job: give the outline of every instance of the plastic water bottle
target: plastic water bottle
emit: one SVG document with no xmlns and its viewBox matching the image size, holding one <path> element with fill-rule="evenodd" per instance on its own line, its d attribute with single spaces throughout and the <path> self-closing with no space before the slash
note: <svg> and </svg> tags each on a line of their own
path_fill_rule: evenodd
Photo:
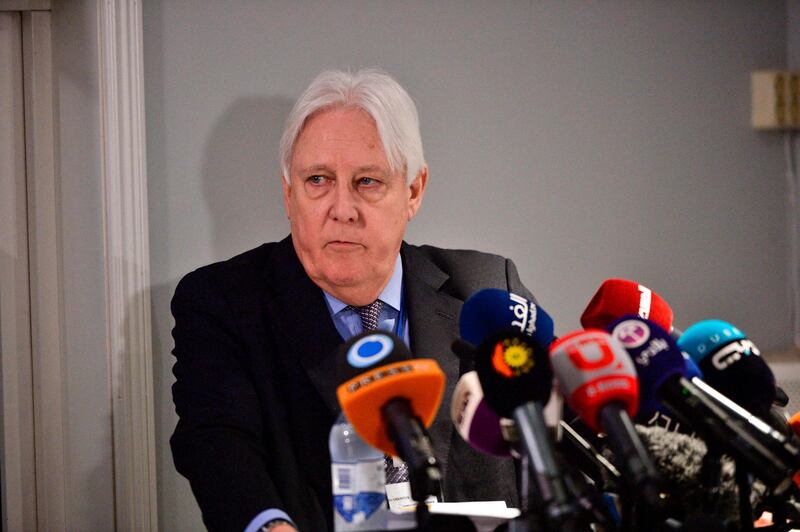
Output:
<svg viewBox="0 0 800 532">
<path fill-rule="evenodd" d="M 374 530 L 380 530 L 385 528 L 389 512 L 386 506 L 384 458 L 382 453 L 365 443 L 357 434 L 343 412 L 331 428 L 329 439 L 334 515 L 334 528 L 336 532 Z"/>
</svg>

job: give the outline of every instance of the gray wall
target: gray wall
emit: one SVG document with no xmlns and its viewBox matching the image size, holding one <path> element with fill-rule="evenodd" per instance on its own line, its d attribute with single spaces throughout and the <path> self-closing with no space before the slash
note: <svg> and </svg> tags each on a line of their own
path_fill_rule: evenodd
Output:
<svg viewBox="0 0 800 532">
<path fill-rule="evenodd" d="M 800 69 L 800 0 L 787 0 L 787 39 L 788 67 L 793 70 Z"/>
<path fill-rule="evenodd" d="M 192 530 L 201 525 L 187 483 L 174 472 L 167 442 L 176 420 L 171 403 L 171 318 L 167 305 L 179 277 L 194 268 L 284 236 L 288 230 L 280 200 L 277 146 L 284 117 L 302 88 L 324 67 L 382 66 L 398 78 L 418 102 L 431 179 L 422 212 L 409 228 L 408 241 L 495 252 L 514 258 L 524 281 L 555 320 L 558 334 L 577 329 L 579 315 L 603 278 L 630 277 L 651 286 L 671 303 L 680 327 L 708 317 L 721 317 L 742 326 L 763 349 L 784 348 L 790 340 L 782 137 L 749 129 L 749 71 L 784 66 L 787 58 L 787 6 L 785 2 L 376 2 L 145 2 L 144 13 L 149 189 L 159 449 L 159 503 L 163 530 Z"/>
</svg>

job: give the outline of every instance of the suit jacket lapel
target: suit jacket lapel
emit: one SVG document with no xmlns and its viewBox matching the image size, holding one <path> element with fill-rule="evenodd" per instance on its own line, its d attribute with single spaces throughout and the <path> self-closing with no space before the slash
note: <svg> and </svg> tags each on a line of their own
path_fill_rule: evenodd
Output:
<svg viewBox="0 0 800 532">
<path fill-rule="evenodd" d="M 451 352 L 450 345 L 458 335 L 456 319 L 460 310 L 462 302 L 440 290 L 449 276 L 435 265 L 430 259 L 415 248 L 404 243 L 401 248 L 409 325 L 409 330 L 412 352 L 416 357 L 436 359 L 446 376 L 446 390 L 437 416 L 429 431 L 433 440 L 437 458 L 441 461 L 446 476 L 446 470 L 451 439 L 454 433 L 454 428 L 449 418 L 449 411 L 453 389 L 459 377 L 459 359 Z"/>
<path fill-rule="evenodd" d="M 285 330 L 276 332 L 290 343 L 289 348 L 279 347 L 282 352 L 287 353 L 296 358 L 284 362 L 290 365 L 300 364 L 307 374 L 323 401 L 335 417 L 341 411 L 336 396 L 336 389 L 343 379 L 335 352 L 343 340 L 335 328 L 322 291 L 307 275 L 295 252 L 290 235 L 279 244 L 273 262 L 273 278 L 270 284 L 275 288 L 280 304 L 275 310 L 282 318 L 279 325 Z"/>
</svg>

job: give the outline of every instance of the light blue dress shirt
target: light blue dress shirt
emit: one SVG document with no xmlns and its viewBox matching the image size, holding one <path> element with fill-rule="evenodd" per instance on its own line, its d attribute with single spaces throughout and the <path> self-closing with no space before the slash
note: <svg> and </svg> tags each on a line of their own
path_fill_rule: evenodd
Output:
<svg viewBox="0 0 800 532">
<path fill-rule="evenodd" d="M 384 304 L 378 320 L 378 329 L 392 332 L 397 334 L 399 330 L 406 345 L 411 345 L 407 323 L 407 312 L 404 308 L 403 317 L 404 322 L 398 326 L 397 321 L 401 313 L 402 297 L 402 285 L 403 271 L 401 258 L 398 254 L 392 276 L 384 289 L 378 297 Z M 345 341 L 363 332 L 363 326 L 359 315 L 353 310 L 348 308 L 348 304 L 341 301 L 332 295 L 323 291 L 327 305 L 336 329 Z"/>
<path fill-rule="evenodd" d="M 403 309 L 403 322 L 399 326 L 397 322 L 401 314 L 401 307 L 403 303 L 402 281 L 403 275 L 402 262 L 398 253 L 392 276 L 387 285 L 378 297 L 384 304 L 378 320 L 378 328 L 387 331 L 397 334 L 399 330 L 406 345 L 410 346 L 407 310 Z M 327 292 L 323 291 L 328 309 L 338 332 L 345 341 L 363 332 L 363 326 L 359 315 L 353 310 L 348 308 L 348 304 L 341 301 Z M 244 532 L 257 532 L 263 525 L 275 519 L 284 519 L 293 523 L 286 513 L 278 509 L 267 509 L 256 516 L 248 525 Z"/>
</svg>

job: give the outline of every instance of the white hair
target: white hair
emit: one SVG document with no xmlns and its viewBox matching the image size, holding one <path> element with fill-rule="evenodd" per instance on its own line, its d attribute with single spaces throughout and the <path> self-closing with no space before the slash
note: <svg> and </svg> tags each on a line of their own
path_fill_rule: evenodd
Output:
<svg viewBox="0 0 800 532">
<path fill-rule="evenodd" d="M 291 160 L 295 144 L 307 120 L 316 113 L 331 108 L 352 106 L 365 110 L 374 119 L 391 171 L 405 170 L 408 184 L 426 165 L 424 158 L 417 109 L 409 94 L 387 73 L 378 69 L 364 69 L 355 73 L 333 70 L 325 71 L 317 76 L 299 98 L 288 116 L 280 145 L 280 157 L 284 179 L 290 184 Z"/>
</svg>

